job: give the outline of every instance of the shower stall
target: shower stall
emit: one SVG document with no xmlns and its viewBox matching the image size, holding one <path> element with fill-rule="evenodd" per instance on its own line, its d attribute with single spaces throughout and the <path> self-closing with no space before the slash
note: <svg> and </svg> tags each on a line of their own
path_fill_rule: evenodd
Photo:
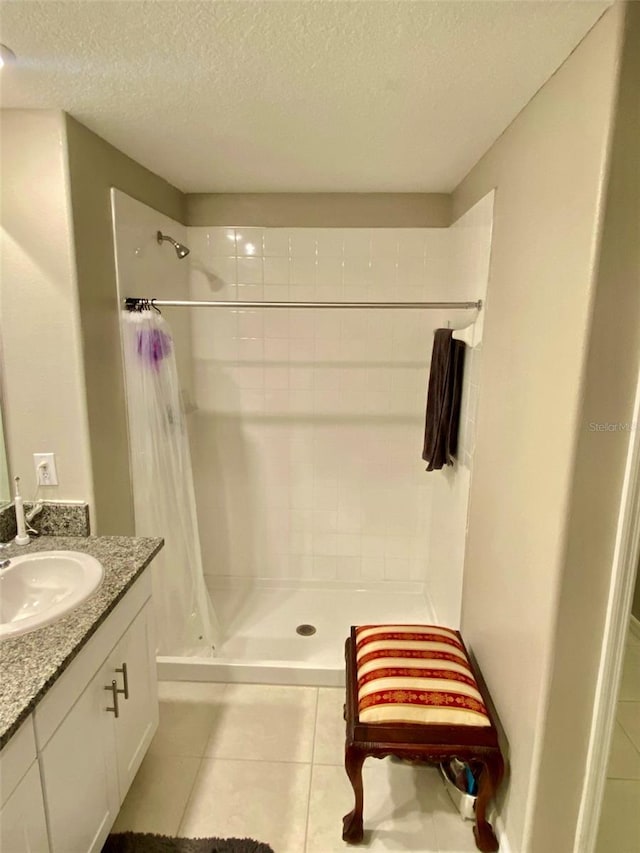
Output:
<svg viewBox="0 0 640 853">
<path fill-rule="evenodd" d="M 119 298 L 134 297 L 178 302 L 225 303 L 225 307 L 160 306 L 172 332 L 183 412 L 190 444 L 204 579 L 221 631 L 213 657 L 186 655 L 180 648 L 159 658 L 160 678 L 338 685 L 342 682 L 344 641 L 350 625 L 387 621 L 459 623 L 467 506 L 473 463 L 475 421 L 486 302 L 493 202 L 489 195 L 450 228 L 302 228 L 184 227 L 114 189 L 112 200 Z M 458 459 L 449 469 L 427 473 L 421 459 L 426 391 L 434 329 L 446 326 L 464 330 L 467 346 Z M 277 303 L 445 303 L 449 306 L 427 309 L 265 307 Z M 449 303 L 473 304 L 483 299 L 483 309 L 451 307 Z M 176 251 L 157 243 L 168 234 Z"/>
</svg>

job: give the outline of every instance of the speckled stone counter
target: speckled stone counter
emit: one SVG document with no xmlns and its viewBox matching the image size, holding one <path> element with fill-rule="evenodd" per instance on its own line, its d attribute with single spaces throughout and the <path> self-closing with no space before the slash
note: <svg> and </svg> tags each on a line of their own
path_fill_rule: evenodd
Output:
<svg viewBox="0 0 640 853">
<path fill-rule="evenodd" d="M 90 533 L 89 506 L 85 503 L 45 502 L 41 511 L 33 520 L 31 526 L 42 536 L 78 536 L 87 537 Z M 7 542 L 14 538 L 17 531 L 14 504 L 9 504 L 0 508 L 0 542 Z M 27 513 L 34 505 L 26 500 L 24 507 Z"/>
<path fill-rule="evenodd" d="M 45 550 L 72 550 L 86 552 L 100 561 L 104 568 L 104 578 L 98 590 L 77 608 L 54 623 L 28 633 L 0 641 L 0 749 L 4 746 L 40 700 L 63 672 L 150 562 L 163 546 L 163 539 L 120 537 L 43 537 L 25 546 L 11 546 L 1 552 L 3 559 Z"/>
</svg>

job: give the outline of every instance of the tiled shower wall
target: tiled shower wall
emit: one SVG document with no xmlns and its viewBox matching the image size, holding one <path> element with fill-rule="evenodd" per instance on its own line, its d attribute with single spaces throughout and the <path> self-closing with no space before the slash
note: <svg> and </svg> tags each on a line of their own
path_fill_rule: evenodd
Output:
<svg viewBox="0 0 640 853">
<path fill-rule="evenodd" d="M 192 311 L 195 402 L 193 455 L 205 570 L 208 574 L 276 578 L 359 580 L 424 580 L 430 547 L 430 518 L 434 481 L 421 459 L 426 389 L 434 329 L 451 318 L 457 323 L 473 313 L 402 310 L 210 309 Z M 191 298 L 211 300 L 336 301 L 412 301 L 452 299 L 450 272 L 453 232 L 449 229 L 275 229 L 190 227 L 187 239 L 192 251 Z"/>
<path fill-rule="evenodd" d="M 476 416 L 480 390 L 480 373 L 484 319 L 488 310 L 487 289 L 493 216 L 493 193 L 489 193 L 450 228 L 451 250 L 450 287 L 453 300 L 483 299 L 484 307 L 473 326 L 467 330 L 458 453 L 458 458 L 455 465 L 432 474 L 431 540 L 429 558 L 424 575 L 436 621 L 459 628 L 469 496 L 475 450 Z M 451 325 L 455 327 L 462 324 L 454 319 Z"/>
</svg>

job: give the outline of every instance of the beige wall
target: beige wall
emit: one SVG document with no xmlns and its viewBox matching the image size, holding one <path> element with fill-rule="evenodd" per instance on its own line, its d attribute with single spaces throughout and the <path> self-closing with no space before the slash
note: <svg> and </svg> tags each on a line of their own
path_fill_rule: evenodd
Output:
<svg viewBox="0 0 640 853">
<path fill-rule="evenodd" d="M 11 502 L 11 491 L 9 483 L 9 478 L 8 459 L 6 449 L 5 431 L 3 426 L 2 411 L 2 406 L 4 403 L 4 395 L 2 391 L 1 371 L 0 374 L 0 508 L 5 504 Z M 2 352 L 1 341 L 0 337 L 0 353 Z M 0 306 L 1 304 L 1 294 L 0 296 Z M 0 354 L 0 361 L 2 360 Z"/>
<path fill-rule="evenodd" d="M 3 402 L 11 476 L 21 475 L 24 496 L 30 498 L 35 490 L 34 452 L 55 452 L 59 485 L 42 490 L 43 498 L 59 500 L 85 500 L 90 503 L 94 519 L 87 416 L 84 394 L 80 328 L 72 237 L 64 115 L 55 111 L 4 110 L 1 119 L 2 227 L 1 287 Z"/>
<path fill-rule="evenodd" d="M 541 760 L 539 790 L 534 814 L 532 850 L 542 852 L 552 849 L 571 850 L 582 790 L 614 553 L 619 507 L 630 436 L 630 431 L 596 431 L 593 424 L 631 423 L 640 362 L 640 33 L 640 4 L 630 3 L 627 8 L 625 38 L 595 294 L 577 437 L 577 448 L 571 494 L 565 563 L 562 577 L 553 648 L 553 672 Z"/>
<path fill-rule="evenodd" d="M 115 187 L 181 222 L 185 220 L 184 197 L 180 191 L 123 154 L 67 115 L 66 120 L 73 220 L 87 390 L 87 404 L 91 441 L 91 461 L 100 534 L 128 534 L 133 532 L 133 507 L 130 487 L 124 390 L 118 324 L 118 313 L 110 199 L 110 187 Z"/>
<path fill-rule="evenodd" d="M 187 196 L 187 225 L 281 227 L 445 227 L 451 225 L 451 196 L 447 194 L 411 193 L 285 193 L 239 194 L 191 194 Z"/>
<path fill-rule="evenodd" d="M 490 281 L 487 298 L 474 476 L 472 482 L 463 599 L 462 630 L 479 660 L 510 742 L 510 780 L 500 808 L 512 849 L 522 852 L 571 849 L 558 840 L 571 834 L 574 815 L 557 815 L 557 836 L 545 849 L 533 835 L 532 818 L 543 819 L 535 804 L 540 778 L 559 592 L 565 556 L 576 440 L 580 427 L 581 386 L 587 353 L 588 329 L 595 282 L 596 252 L 615 91 L 623 8 L 614 6 L 606 14 L 453 193 L 455 218 L 492 188 L 496 187 Z M 587 625 L 573 625 L 577 639 Z M 585 712 L 573 704 L 575 716 Z"/>
<path fill-rule="evenodd" d="M 166 242 L 159 246 L 155 234 L 159 230 L 193 249 L 186 227 L 175 220 L 115 189 L 112 193 L 114 211 L 117 282 L 119 296 L 121 300 L 129 296 L 163 299 L 189 299 L 190 260 L 178 258 L 172 246 Z M 178 307 L 164 307 L 161 312 L 171 326 L 181 399 L 186 410 L 191 410 L 194 404 L 192 347 L 191 342 L 192 312 Z"/>
</svg>

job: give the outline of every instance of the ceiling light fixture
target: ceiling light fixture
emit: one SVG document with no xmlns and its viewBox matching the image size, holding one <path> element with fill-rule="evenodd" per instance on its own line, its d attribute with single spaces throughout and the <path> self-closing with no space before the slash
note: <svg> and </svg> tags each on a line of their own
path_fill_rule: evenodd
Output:
<svg viewBox="0 0 640 853">
<path fill-rule="evenodd" d="M 3 44 L 0 44 L 0 68 L 15 61 L 16 59 L 16 55 L 10 48 Z"/>
</svg>

